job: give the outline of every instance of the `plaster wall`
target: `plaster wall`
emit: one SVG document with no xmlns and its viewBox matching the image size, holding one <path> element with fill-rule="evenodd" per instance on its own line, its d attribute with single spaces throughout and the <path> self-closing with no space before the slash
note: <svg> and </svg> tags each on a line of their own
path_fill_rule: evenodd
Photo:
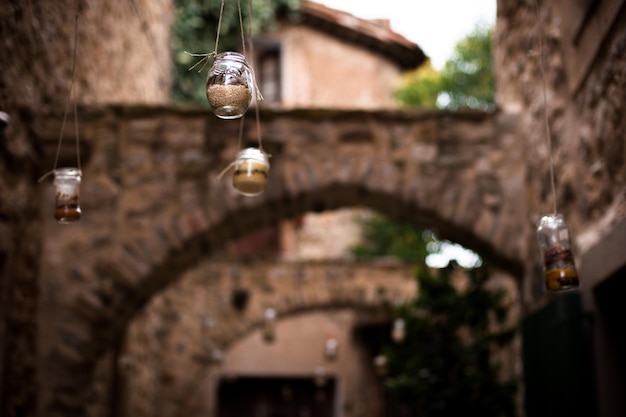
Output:
<svg viewBox="0 0 626 417">
<path fill-rule="evenodd" d="M 339 40 L 320 31 L 312 30 L 306 26 L 285 26 L 278 35 L 282 45 L 282 54 L 281 71 L 283 78 L 283 99 L 282 104 L 284 108 L 301 108 L 372 109 L 397 108 L 398 104 L 393 100 L 393 92 L 401 80 L 401 72 L 397 65 L 364 49 Z"/>
</svg>

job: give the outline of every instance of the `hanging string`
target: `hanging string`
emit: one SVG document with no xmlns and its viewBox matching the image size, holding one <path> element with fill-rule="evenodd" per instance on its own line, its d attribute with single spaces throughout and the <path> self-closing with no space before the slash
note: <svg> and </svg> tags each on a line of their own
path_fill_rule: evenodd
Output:
<svg viewBox="0 0 626 417">
<path fill-rule="evenodd" d="M 212 58 L 218 55 L 218 46 L 221 29 L 223 13 L 225 2 L 225 0 L 222 0 L 221 3 L 216 37 L 215 48 L 213 52 L 203 54 L 193 53 L 186 51 L 184 53 L 193 57 L 199 57 L 202 58 L 187 70 L 190 71 L 201 65 L 198 71 L 199 73 L 204 70 Z M 238 0 L 238 11 L 241 35 L 242 47 L 243 55 L 246 56 L 246 45 L 244 33 L 244 28 L 240 0 Z M 253 68 L 250 68 L 252 75 L 252 81 L 255 98 L 258 100 L 263 100 L 263 97 L 258 86 L 255 73 Z"/>
<path fill-rule="evenodd" d="M 78 28 L 79 12 L 77 11 L 75 16 L 74 29 L 74 40 L 72 60 L 72 64 L 71 79 L 65 103 L 64 116 L 63 116 L 61 128 L 53 165 L 53 169 L 49 171 L 39 178 L 37 182 L 41 182 L 50 175 L 54 173 L 57 168 L 63 141 L 64 132 L 69 110 L 71 97 L 74 90 L 74 87 L 76 75 L 78 40 Z M 77 160 L 77 168 L 81 170 L 78 118 L 77 104 L 75 98 L 73 106 L 74 117 L 75 137 L 76 152 Z M 79 9 L 79 1 L 77 0 L 77 10 Z"/>
<path fill-rule="evenodd" d="M 240 0 L 237 0 L 238 12 L 239 21 L 240 27 L 242 50 L 243 55 L 246 56 L 246 43 L 244 33 L 244 27 L 242 14 L 242 10 Z M 251 14 L 249 14 L 249 22 L 251 19 Z"/>
<path fill-rule="evenodd" d="M 187 70 L 190 71 L 195 68 L 199 65 L 202 64 L 202 65 L 198 71 L 200 74 L 208 64 L 211 58 L 214 58 L 218 53 L 218 48 L 221 29 L 222 23 L 223 13 L 225 2 L 225 0 L 222 0 L 221 2 L 217 28 L 216 38 L 215 42 L 214 51 L 209 53 L 203 54 L 192 53 L 184 51 L 185 54 L 195 57 L 203 57 Z"/>
<path fill-rule="evenodd" d="M 253 86 L 255 90 L 255 105 L 256 127 L 259 150 L 265 153 L 262 146 L 261 129 L 260 119 L 259 102 L 263 97 L 258 87 L 254 70 L 252 70 L 253 81 Z M 252 39 L 252 26 L 251 22 L 252 16 L 252 0 L 248 0 L 248 25 L 249 39 Z M 251 55 L 253 55 L 254 47 L 252 41 L 250 44 Z M 266 155 L 269 157 L 271 155 Z M 242 26 L 243 29 L 243 23 Z"/>
<path fill-rule="evenodd" d="M 553 201 L 553 211 L 555 215 L 557 212 L 557 200 L 555 180 L 554 165 L 552 146 L 552 138 L 549 124 L 547 92 L 547 86 L 544 62 L 544 53 L 543 46 L 544 30 L 540 15 L 538 1 L 535 1 L 537 20 L 539 52 L 539 65 L 541 73 L 543 96 L 543 110 L 544 122 L 548 147 L 549 158 L 550 178 L 551 189 Z"/>
<path fill-rule="evenodd" d="M 255 101 L 255 109 L 256 131 L 258 142 L 258 149 L 262 152 L 269 158 L 272 156 L 268 154 L 263 150 L 261 132 L 260 113 L 259 108 L 258 101 L 263 100 L 263 97 L 258 87 L 256 80 L 256 76 L 252 67 L 251 68 Z M 240 0 L 237 1 L 238 10 L 238 14 L 240 26 L 242 49 L 243 55 L 246 56 L 246 43 L 244 26 L 241 3 Z M 244 125 L 245 115 L 241 117 L 238 138 L 238 143 L 237 150 L 241 151 L 244 129 Z M 249 39 L 252 39 L 252 27 L 251 23 L 252 15 L 252 0 L 249 0 L 248 5 L 248 27 Z M 218 174 L 217 178 L 221 179 L 229 170 L 235 166 L 236 161 L 233 161 Z M 253 55 L 253 44 L 251 41 L 250 46 L 250 54 Z"/>
<path fill-rule="evenodd" d="M 245 115 L 240 118 L 240 123 L 238 136 L 238 140 L 237 151 L 239 152 L 241 149 L 243 135 Z M 226 172 L 228 172 L 231 168 L 235 166 L 236 162 L 237 161 L 233 161 L 218 174 L 217 178 L 220 179 L 224 176 Z"/>
<path fill-rule="evenodd" d="M 240 122 L 238 140 L 238 150 L 240 150 L 241 149 L 243 136 L 244 126 L 245 115 L 241 117 Z"/>
<path fill-rule="evenodd" d="M 77 102 L 75 98 L 74 103 L 74 117 L 75 121 L 74 125 L 75 129 L 75 139 L 76 137 L 75 144 L 77 160 L 77 167 L 79 171 L 82 171 L 81 165 L 79 137 L 78 119 Z"/>
</svg>

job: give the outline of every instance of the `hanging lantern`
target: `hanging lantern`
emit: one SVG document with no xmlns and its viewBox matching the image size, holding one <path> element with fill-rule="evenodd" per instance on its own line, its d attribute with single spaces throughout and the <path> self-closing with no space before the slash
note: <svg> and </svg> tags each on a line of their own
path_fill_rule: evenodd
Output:
<svg viewBox="0 0 626 417">
<path fill-rule="evenodd" d="M 268 180 L 269 163 L 267 155 L 262 150 L 255 148 L 248 148 L 239 152 L 237 159 L 234 163 L 233 186 L 239 193 L 245 196 L 255 196 L 260 194 L 265 190 Z"/>
<path fill-rule="evenodd" d="M 264 314 L 264 325 L 262 331 L 262 336 L 264 341 L 268 343 L 272 343 L 275 339 L 275 331 L 276 311 L 271 307 L 265 309 Z"/>
<path fill-rule="evenodd" d="M 212 110 L 217 117 L 224 119 L 234 119 L 242 117 L 246 112 L 250 104 L 254 87 L 252 71 L 245 58 L 242 54 L 235 52 L 225 52 L 216 56 L 213 64 L 208 74 L 206 85 L 206 94 Z"/>
<path fill-rule="evenodd" d="M 322 387 L 326 385 L 328 378 L 326 369 L 322 366 L 318 366 L 315 368 L 314 375 L 314 384 L 318 387 Z"/>
<path fill-rule="evenodd" d="M 380 355 L 375 356 L 373 360 L 374 370 L 377 375 L 382 377 L 387 375 L 388 371 L 388 361 L 387 357 L 383 354 L 378 354 Z"/>
<path fill-rule="evenodd" d="M 80 169 L 74 168 L 60 168 L 53 171 L 54 175 L 55 201 L 55 206 L 54 217 L 60 223 L 69 223 L 78 221 L 81 217 L 81 211 L 79 201 L 81 177 L 82 173 Z"/>
<path fill-rule="evenodd" d="M 540 253 L 543 260 L 544 278 L 545 286 L 548 291 L 564 291 L 578 288 L 579 284 L 579 280 L 574 261 L 570 236 L 570 231 L 561 214 L 552 214 L 541 217 L 537 232 Z"/>
<path fill-rule="evenodd" d="M 325 358 L 329 361 L 333 361 L 336 360 L 338 351 L 338 343 L 337 339 L 333 337 L 328 337 L 325 342 L 324 353 Z"/>
<path fill-rule="evenodd" d="M 391 333 L 391 337 L 394 342 L 399 343 L 403 342 L 406 336 L 406 325 L 404 319 L 400 318 L 394 320 Z"/>
</svg>

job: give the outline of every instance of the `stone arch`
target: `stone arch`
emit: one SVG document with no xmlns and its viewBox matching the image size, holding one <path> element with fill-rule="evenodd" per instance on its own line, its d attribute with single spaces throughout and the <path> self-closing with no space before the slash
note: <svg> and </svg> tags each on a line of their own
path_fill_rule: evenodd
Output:
<svg viewBox="0 0 626 417">
<path fill-rule="evenodd" d="M 68 404 L 58 404 L 58 409 L 80 407 L 80 396 L 65 395 L 89 385 L 90 369 L 103 352 L 118 340 L 131 317 L 155 294 L 228 240 L 243 236 L 252 229 L 308 212 L 362 205 L 419 227 L 436 227 L 442 236 L 476 250 L 491 263 L 521 277 L 528 229 L 519 221 L 525 217 L 523 199 L 523 169 L 520 144 L 515 141 L 514 119 L 499 113 L 317 111 L 263 112 L 264 146 L 271 155 L 270 185 L 262 196 L 248 199 L 235 194 L 226 180 L 217 177 L 235 153 L 237 124 L 219 125 L 202 110 L 186 111 L 163 108 L 109 108 L 92 110 L 82 127 L 82 139 L 91 149 L 90 160 L 84 172 L 93 179 L 90 186 L 106 186 L 109 193 L 86 202 L 93 214 L 86 227 L 95 227 L 100 237 L 89 244 L 93 258 L 79 267 L 69 266 L 59 273 L 85 285 L 73 285 L 58 340 L 49 355 L 54 381 L 52 402 L 69 397 Z M 256 143 L 253 122 L 246 122 L 243 143 Z M 34 124 L 37 136 L 44 133 L 36 127 L 57 123 L 59 119 L 46 117 Z M 107 210 L 116 213 L 115 228 L 107 225 Z M 77 238 L 63 229 L 56 238 L 72 240 Z M 181 184 L 194 191 L 186 194 Z"/>
<path fill-rule="evenodd" d="M 189 271 L 177 282 L 154 298 L 144 312 L 129 325 L 123 352 L 131 368 L 141 372 L 129 372 L 124 376 L 123 393 L 130 408 L 124 410 L 128 414 L 150 415 L 149 409 L 159 402 L 160 415 L 177 415 L 197 387 L 198 380 L 215 371 L 213 352 L 228 352 L 239 341 L 253 335 L 264 324 L 263 311 L 268 305 L 276 309 L 278 324 L 293 318 L 320 313 L 333 315 L 348 310 L 354 314 L 359 325 L 390 320 L 393 304 L 410 300 L 415 294 L 414 266 L 398 263 L 313 262 L 297 262 L 289 263 L 258 261 L 242 264 L 224 261 L 206 261 Z M 246 308 L 236 309 L 230 303 L 230 293 L 235 288 L 249 290 L 251 297 Z M 157 388 L 149 381 L 164 381 Z M 205 329 L 204 322 L 211 322 Z M 177 409 L 167 410 L 168 405 Z"/>
</svg>

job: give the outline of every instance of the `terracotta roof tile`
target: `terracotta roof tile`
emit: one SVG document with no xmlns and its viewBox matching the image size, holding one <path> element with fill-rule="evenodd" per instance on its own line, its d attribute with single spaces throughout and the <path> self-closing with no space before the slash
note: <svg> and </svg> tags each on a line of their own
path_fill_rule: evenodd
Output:
<svg viewBox="0 0 626 417">
<path fill-rule="evenodd" d="M 392 30 L 387 20 L 365 20 L 348 13 L 330 8 L 324 5 L 310 1 L 304 1 L 301 10 L 303 23 L 327 32 L 333 35 L 371 50 L 382 55 L 395 62 L 403 69 L 412 69 L 417 67 L 426 60 L 426 56 L 418 45 Z"/>
</svg>

